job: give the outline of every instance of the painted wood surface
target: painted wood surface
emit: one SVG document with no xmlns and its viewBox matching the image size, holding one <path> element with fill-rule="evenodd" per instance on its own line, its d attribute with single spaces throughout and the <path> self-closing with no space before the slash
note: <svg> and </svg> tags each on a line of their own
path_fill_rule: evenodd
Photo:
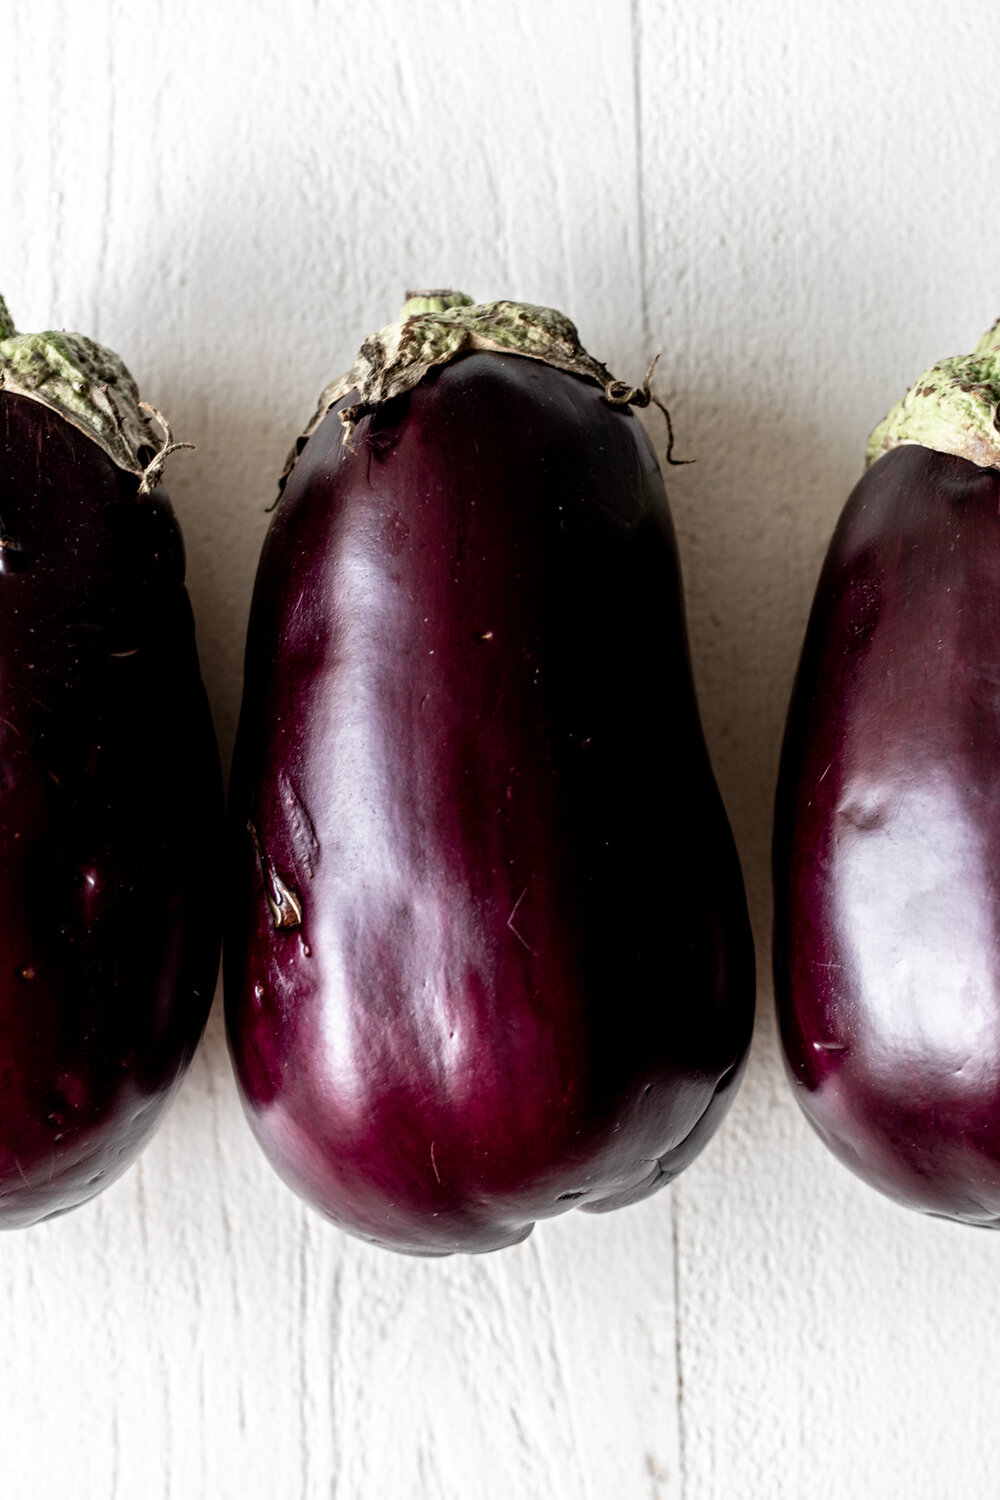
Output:
<svg viewBox="0 0 1000 1500">
<path fill-rule="evenodd" d="M 8 131 L 0 163 L 0 284 L 21 327 L 77 327 L 116 347 L 195 453 L 173 459 L 168 486 L 183 523 L 206 675 L 226 756 L 238 709 L 242 638 L 255 562 L 284 454 L 324 382 L 349 363 L 361 335 L 392 316 L 408 286 L 457 285 L 482 298 L 510 295 L 565 308 L 596 355 L 634 379 L 657 349 L 681 454 L 698 462 L 669 476 L 687 581 L 695 664 L 711 748 L 745 859 L 762 958 L 761 1022 L 749 1079 L 723 1132 L 673 1190 L 607 1219 L 570 1214 L 502 1255 L 433 1264 L 360 1247 L 305 1211 L 270 1172 L 242 1123 L 217 1014 L 181 1097 L 138 1167 L 89 1208 L 0 1243 L 0 1494 L 21 1500 L 468 1500 L 937 1500 L 993 1498 L 1000 1487 L 1000 1383 L 991 1354 L 1000 1319 L 999 1243 L 991 1236 L 905 1214 L 853 1181 L 808 1132 L 780 1075 L 767 983 L 769 814 L 782 717 L 816 571 L 837 511 L 859 470 L 866 432 L 926 363 L 970 345 L 1000 309 L 996 268 L 1000 103 L 986 72 L 995 15 L 987 0 L 947 9 L 925 1 L 704 0 L 373 0 L 350 8 L 324 0 L 0 0 Z"/>
</svg>

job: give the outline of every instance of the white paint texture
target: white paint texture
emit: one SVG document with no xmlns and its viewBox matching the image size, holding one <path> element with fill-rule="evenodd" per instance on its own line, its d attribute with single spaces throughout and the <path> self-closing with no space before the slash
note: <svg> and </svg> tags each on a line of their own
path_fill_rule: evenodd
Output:
<svg viewBox="0 0 1000 1500">
<path fill-rule="evenodd" d="M 769 812 L 782 717 L 813 582 L 835 516 L 859 469 L 867 430 L 932 359 L 968 348 L 1000 308 L 996 266 L 1000 101 L 987 72 L 997 13 L 989 0 L 947 7 L 924 0 L 698 0 L 373 0 L 352 7 L 327 0 L 0 0 L 7 143 L 0 157 L 0 284 L 21 327 L 76 327 L 114 345 L 197 453 L 173 460 L 168 483 L 185 529 L 205 670 L 226 755 L 238 705 L 241 642 L 255 561 L 283 455 L 324 381 L 349 363 L 361 334 L 393 315 L 405 287 L 443 284 L 559 305 L 576 318 L 589 348 L 631 378 L 657 348 L 682 454 L 699 462 L 671 474 L 705 726 L 745 860 L 765 975 L 758 1040 L 745 1089 L 721 1134 L 673 1191 L 605 1220 L 570 1214 L 509 1253 L 440 1264 L 409 1261 L 360 1247 L 306 1212 L 269 1171 L 239 1116 L 217 1013 L 180 1101 L 136 1170 L 84 1211 L 0 1242 L 0 1494 L 13 1500 L 468 1500 L 992 1500 L 1000 1486 L 1000 1380 L 992 1355 L 1000 1314 L 997 1238 L 905 1214 L 853 1181 L 808 1132 L 780 1075 L 767 985 Z"/>
</svg>

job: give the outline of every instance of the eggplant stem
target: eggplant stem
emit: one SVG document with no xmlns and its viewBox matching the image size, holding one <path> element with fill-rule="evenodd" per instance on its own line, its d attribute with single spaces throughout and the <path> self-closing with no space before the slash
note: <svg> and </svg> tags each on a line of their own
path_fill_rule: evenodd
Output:
<svg viewBox="0 0 1000 1500">
<path fill-rule="evenodd" d="M 658 398 L 653 395 L 652 400 L 662 413 L 666 422 L 668 439 L 665 460 L 669 466 L 684 466 L 694 463 L 695 459 L 685 460 L 673 458 L 674 434 L 670 414 L 666 405 Z"/>
<path fill-rule="evenodd" d="M 674 434 L 670 414 L 666 405 L 651 392 L 651 380 L 661 355 L 657 354 L 653 359 L 647 371 L 641 387 L 630 387 L 626 382 L 613 380 L 604 389 L 605 398 L 613 405 L 631 405 L 641 409 L 652 403 L 662 412 L 666 422 L 668 439 L 665 460 L 668 466 L 684 466 L 696 461 L 673 458 Z"/>
<path fill-rule="evenodd" d="M 163 433 L 163 444 L 143 470 L 138 493 L 145 495 L 150 494 L 162 478 L 163 471 L 167 457 L 174 452 L 183 449 L 194 450 L 196 445 L 186 442 L 173 442 L 170 424 L 160 411 L 147 402 L 139 402 L 140 409 L 150 416 Z"/>
</svg>

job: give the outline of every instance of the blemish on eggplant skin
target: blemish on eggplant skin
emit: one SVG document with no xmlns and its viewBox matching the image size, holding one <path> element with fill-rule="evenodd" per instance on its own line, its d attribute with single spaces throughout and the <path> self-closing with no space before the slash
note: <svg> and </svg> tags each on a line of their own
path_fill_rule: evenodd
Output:
<svg viewBox="0 0 1000 1500">
<path fill-rule="evenodd" d="M 263 850 L 256 827 L 252 821 L 248 820 L 247 826 L 264 886 L 264 891 L 270 913 L 276 930 L 294 930 L 303 924 L 303 908 L 301 897 L 284 882 Z"/>
<path fill-rule="evenodd" d="M 528 891 L 528 886 L 525 886 L 515 903 L 507 919 L 506 925 L 515 937 L 528 952 L 534 955 L 534 950 L 514 923 L 514 919 Z"/>
<path fill-rule="evenodd" d="M 887 810 L 880 800 L 873 798 L 864 800 L 855 798 L 837 808 L 837 816 L 849 824 L 860 833 L 867 833 L 877 831 L 883 827 L 887 819 Z"/>
<path fill-rule="evenodd" d="M 292 930 L 302 925 L 303 911 L 301 900 L 297 893 L 287 886 L 274 869 L 268 869 L 270 889 L 266 893 L 275 928 L 279 930 Z"/>
</svg>

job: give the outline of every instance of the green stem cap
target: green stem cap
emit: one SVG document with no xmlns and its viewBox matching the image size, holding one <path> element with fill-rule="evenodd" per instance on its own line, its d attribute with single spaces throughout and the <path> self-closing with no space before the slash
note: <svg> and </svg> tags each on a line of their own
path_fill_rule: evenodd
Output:
<svg viewBox="0 0 1000 1500">
<path fill-rule="evenodd" d="M 0 296 L 0 391 L 27 397 L 51 409 L 95 442 L 115 465 L 138 478 L 140 493 L 150 493 L 160 480 L 167 455 L 179 448 L 193 445 L 172 443 L 169 425 L 160 413 L 140 399 L 134 380 L 117 354 L 80 334 L 52 331 L 36 334 L 18 334 L 4 301 Z"/>
<path fill-rule="evenodd" d="M 442 312 L 454 307 L 468 307 L 473 305 L 473 299 L 463 293 L 446 290 L 433 290 L 429 291 L 408 291 L 400 316 L 400 322 L 419 313 Z"/>
<path fill-rule="evenodd" d="M 1000 320 L 981 339 L 971 354 L 942 360 L 925 372 L 870 436 L 866 458 L 869 466 L 892 448 L 905 444 L 915 444 L 966 459 L 981 467 L 1000 469 Z"/>
<path fill-rule="evenodd" d="M 317 410 L 289 456 L 280 484 L 283 488 L 306 442 L 338 400 L 352 391 L 357 393 L 356 402 L 339 410 L 344 440 L 348 446 L 357 423 L 390 399 L 416 387 L 432 368 L 446 364 L 464 352 L 487 351 L 522 355 L 587 378 L 599 385 L 610 404 L 643 407 L 651 402 L 650 381 L 656 361 L 650 367 L 642 384 L 634 387 L 617 379 L 582 347 L 575 325 L 555 309 L 507 301 L 476 304 L 461 291 L 408 292 L 399 321 L 373 333 L 363 344 L 351 369 L 323 390 Z"/>
</svg>

